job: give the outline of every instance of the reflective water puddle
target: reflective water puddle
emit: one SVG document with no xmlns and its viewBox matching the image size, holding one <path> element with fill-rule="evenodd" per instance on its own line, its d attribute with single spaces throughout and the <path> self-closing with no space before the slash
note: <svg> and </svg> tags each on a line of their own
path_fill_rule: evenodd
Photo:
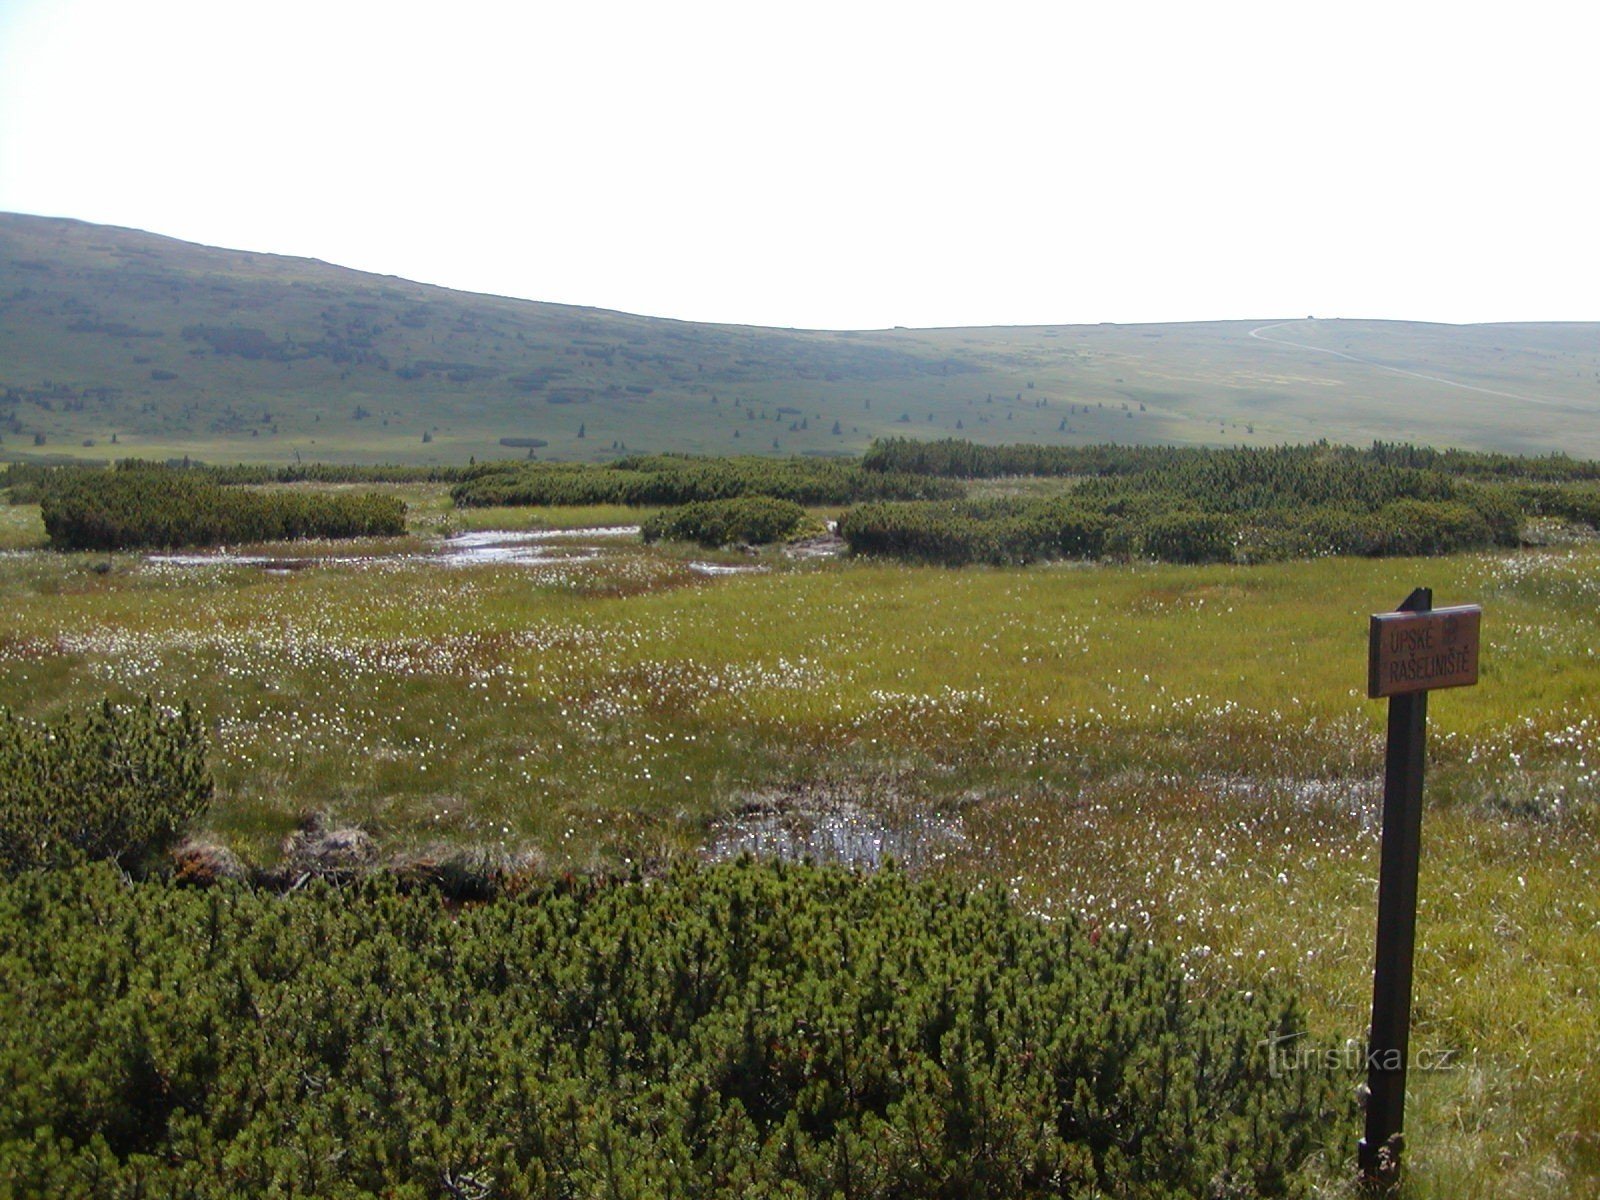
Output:
<svg viewBox="0 0 1600 1200">
<path fill-rule="evenodd" d="M 408 562 L 425 562 L 454 567 L 511 563 L 577 563 L 597 559 L 603 551 L 593 544 L 638 536 L 638 525 L 526 531 L 481 531 L 462 534 L 444 539 L 436 552 L 365 556 L 309 555 L 296 557 L 236 554 L 225 549 L 204 553 L 157 554 L 146 556 L 145 563 L 157 566 L 188 568 L 221 567 L 255 567 L 271 573 L 287 572 L 322 565 L 359 566 Z"/>
<path fill-rule="evenodd" d="M 640 528 L 634 525 L 555 530 L 514 531 L 481 531 L 456 535 L 445 540 L 439 553 L 433 557 L 443 565 L 454 566 L 488 565 L 521 562 L 580 562 L 592 560 L 600 556 L 601 550 L 584 543 L 636 537 Z"/>
<path fill-rule="evenodd" d="M 910 870 L 938 862 L 966 839 L 959 818 L 905 805 L 885 813 L 847 799 L 816 806 L 780 799 L 757 798 L 746 803 L 739 812 L 715 824 L 705 854 L 715 862 L 749 854 L 759 857 L 876 868 L 891 859 Z"/>
</svg>

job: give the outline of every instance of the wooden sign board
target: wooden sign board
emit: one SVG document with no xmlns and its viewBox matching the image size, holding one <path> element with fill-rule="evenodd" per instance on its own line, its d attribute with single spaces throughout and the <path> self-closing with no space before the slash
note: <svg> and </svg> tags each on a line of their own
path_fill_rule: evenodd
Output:
<svg viewBox="0 0 1600 1200">
<path fill-rule="evenodd" d="M 1444 688 L 1476 685 L 1478 680 L 1481 607 L 1470 605 L 1416 612 L 1394 612 L 1371 615 L 1369 647 L 1369 697 L 1378 698 Z"/>
</svg>

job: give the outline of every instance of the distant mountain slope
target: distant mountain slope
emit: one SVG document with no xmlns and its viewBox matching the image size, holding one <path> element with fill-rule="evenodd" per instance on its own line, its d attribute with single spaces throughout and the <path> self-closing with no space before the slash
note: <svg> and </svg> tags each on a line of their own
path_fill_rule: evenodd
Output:
<svg viewBox="0 0 1600 1200">
<path fill-rule="evenodd" d="M 1394 322 L 1289 321 L 830 332 L 699 324 L 465 293 L 300 259 L 203 247 L 141 232 L 56 219 L 0 214 L 0 456 L 60 453 L 86 457 L 191 455 L 212 460 L 454 461 L 527 452 L 500 440 L 542 440 L 541 457 L 605 458 L 614 447 L 748 453 L 852 453 L 880 434 L 968 437 L 983 441 L 1276 443 L 1324 438 L 1361 444 L 1375 438 L 1600 457 L 1600 325 L 1542 324 L 1455 327 Z"/>
</svg>

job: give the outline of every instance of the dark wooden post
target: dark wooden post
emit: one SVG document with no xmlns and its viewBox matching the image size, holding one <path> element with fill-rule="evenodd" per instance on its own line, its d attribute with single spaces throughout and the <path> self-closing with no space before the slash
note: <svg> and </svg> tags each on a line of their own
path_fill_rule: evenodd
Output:
<svg viewBox="0 0 1600 1200">
<path fill-rule="evenodd" d="M 1366 1184 L 1384 1187 L 1397 1183 L 1403 1143 L 1403 1120 L 1415 938 L 1428 691 L 1390 696 L 1382 818 L 1377 935 L 1371 1025 L 1367 1051 L 1368 1085 L 1365 1132 L 1358 1149 L 1359 1170 Z M 1415 589 L 1397 611 L 1424 612 L 1432 610 L 1432 589 Z"/>
<path fill-rule="evenodd" d="M 1357 1150 L 1361 1177 L 1368 1190 L 1389 1191 L 1398 1182 L 1403 1148 L 1403 1123 L 1414 958 L 1428 691 L 1478 683 L 1481 607 L 1473 605 L 1433 610 L 1431 589 L 1419 588 L 1395 612 L 1372 615 L 1369 632 L 1369 697 L 1389 699 L 1372 1018 L 1367 1052 L 1368 1088 L 1365 1132 Z"/>
</svg>

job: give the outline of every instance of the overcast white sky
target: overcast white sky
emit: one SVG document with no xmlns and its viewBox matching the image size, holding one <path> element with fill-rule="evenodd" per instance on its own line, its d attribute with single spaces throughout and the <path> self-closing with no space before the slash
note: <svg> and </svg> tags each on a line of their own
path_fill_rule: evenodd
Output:
<svg viewBox="0 0 1600 1200">
<path fill-rule="evenodd" d="M 1600 320 L 1600 226 L 1594 146 L 1600 103 L 1600 9 L 1580 3 L 1074 3 L 674 2 L 374 3 L 367 0 L 0 0 L 0 209 L 125 225 L 210 244 L 294 254 L 465 289 L 699 320 L 835 328 L 1327 316 L 1450 320 Z"/>
</svg>

